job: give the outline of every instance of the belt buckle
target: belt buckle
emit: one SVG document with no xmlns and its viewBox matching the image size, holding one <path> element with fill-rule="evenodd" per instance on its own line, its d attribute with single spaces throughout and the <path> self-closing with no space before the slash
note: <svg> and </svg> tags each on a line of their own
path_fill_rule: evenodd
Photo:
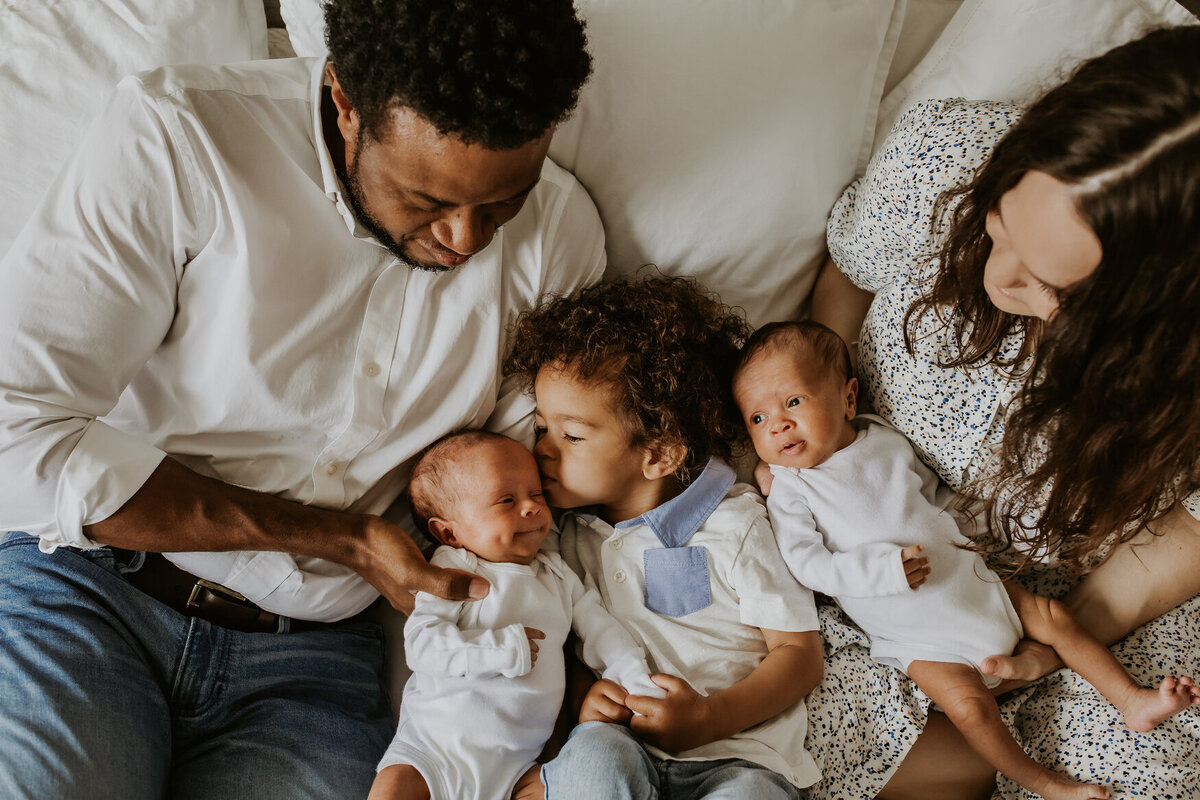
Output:
<svg viewBox="0 0 1200 800">
<path fill-rule="evenodd" d="M 186 605 L 187 609 L 199 609 L 200 605 L 196 600 L 201 591 L 206 589 L 217 594 L 246 605 L 251 605 L 250 601 L 241 593 L 205 579 L 197 579 L 189 595 Z"/>
</svg>

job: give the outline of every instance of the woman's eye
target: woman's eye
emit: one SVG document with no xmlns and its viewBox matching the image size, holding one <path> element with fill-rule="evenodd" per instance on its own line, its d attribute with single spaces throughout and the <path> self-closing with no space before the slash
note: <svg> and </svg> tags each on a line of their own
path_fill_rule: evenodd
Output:
<svg viewBox="0 0 1200 800">
<path fill-rule="evenodd" d="M 563 439 L 570 443 L 576 443 L 582 441 L 582 438 L 573 436 L 563 432 L 562 437 Z"/>
<path fill-rule="evenodd" d="M 547 428 L 543 426 L 539 426 L 535 425 L 534 428 L 535 437 L 540 438 L 546 434 Z"/>
<path fill-rule="evenodd" d="M 1035 278 L 1039 291 L 1053 298 L 1057 299 L 1058 295 L 1058 290 L 1054 287 L 1044 283 L 1041 281 Z"/>
</svg>

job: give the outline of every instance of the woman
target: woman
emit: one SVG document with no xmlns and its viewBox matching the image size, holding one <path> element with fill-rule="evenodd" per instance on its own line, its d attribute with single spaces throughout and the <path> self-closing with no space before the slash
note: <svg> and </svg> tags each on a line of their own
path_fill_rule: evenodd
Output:
<svg viewBox="0 0 1200 800">
<path fill-rule="evenodd" d="M 828 232 L 831 257 L 815 288 L 813 317 L 840 332 L 857 352 L 865 402 L 900 429 L 949 486 L 976 501 L 980 545 L 997 565 L 1033 588 L 1063 594 L 1085 627 L 1109 644 L 1154 619 L 1120 646 L 1117 653 L 1147 685 L 1165 669 L 1199 669 L 1200 557 L 1200 301 L 1200 25 L 1153 32 L 1082 65 L 1069 80 L 1023 111 L 1006 104 L 941 101 L 918 104 L 903 115 L 862 179 L 848 188 L 832 212 Z M 994 774 L 936 713 L 920 735 L 928 703 L 854 652 L 855 634 L 830 610 L 825 630 L 832 653 L 825 684 L 812 697 L 814 736 L 828 719 L 826 779 L 813 797 L 988 797 Z M 1018 738 L 1035 758 L 1085 780 L 1112 781 L 1150 796 L 1195 796 L 1194 772 L 1178 769 L 1175 757 L 1193 758 L 1200 732 L 1193 714 L 1154 734 L 1131 734 L 1068 672 L 1009 696 L 1004 703 Z M 1027 645 L 1017 658 L 998 658 L 996 673 L 1020 683 L 1046 674 L 1059 665 L 1053 652 Z M 1001 797 L 1022 796 L 1008 783 Z"/>
</svg>

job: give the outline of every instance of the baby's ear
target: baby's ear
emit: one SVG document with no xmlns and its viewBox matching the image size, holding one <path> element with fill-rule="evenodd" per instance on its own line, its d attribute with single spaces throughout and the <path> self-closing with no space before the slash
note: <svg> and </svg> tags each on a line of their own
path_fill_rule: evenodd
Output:
<svg viewBox="0 0 1200 800">
<path fill-rule="evenodd" d="M 457 548 L 459 545 L 454 534 L 454 522 L 438 517 L 431 517 L 428 522 L 428 528 L 431 534 L 442 544 Z"/>
<path fill-rule="evenodd" d="M 846 400 L 847 404 L 846 409 L 846 419 L 851 420 L 856 416 L 858 384 L 856 377 L 851 377 L 848 381 L 845 388 L 847 395 Z"/>
<path fill-rule="evenodd" d="M 687 454 L 687 447 L 681 444 L 672 445 L 654 444 L 644 449 L 643 464 L 643 475 L 650 480 L 657 480 L 675 474 L 681 467 Z"/>
</svg>

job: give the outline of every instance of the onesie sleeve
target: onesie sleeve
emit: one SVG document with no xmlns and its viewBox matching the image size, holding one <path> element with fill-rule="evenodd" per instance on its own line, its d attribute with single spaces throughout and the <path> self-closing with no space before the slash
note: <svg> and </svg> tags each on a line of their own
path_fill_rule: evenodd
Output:
<svg viewBox="0 0 1200 800">
<path fill-rule="evenodd" d="M 841 271 L 860 288 L 878 293 L 926 262 L 941 239 L 941 227 L 933 222 L 934 203 L 944 190 L 968 183 L 1000 137 L 1020 114 L 1013 104 L 957 100 L 926 100 L 910 107 L 901 116 L 868 165 L 864 175 L 846 188 L 832 210 L 827 226 L 827 241 L 831 258 Z"/>
<path fill-rule="evenodd" d="M 555 554 L 544 554 L 548 560 L 557 561 L 555 568 L 560 571 L 572 603 L 572 626 L 580 640 L 580 656 L 585 663 L 604 678 L 614 681 L 633 694 L 661 697 L 666 693 L 649 679 L 650 672 L 644 651 L 620 622 L 607 611 L 596 589 L 585 586 L 576 574 Z"/>
<path fill-rule="evenodd" d="M 404 649 L 408 667 L 414 672 L 450 677 L 484 678 L 500 676 L 518 677 L 532 670 L 532 655 L 523 625 L 515 624 L 499 629 L 459 629 L 465 602 L 448 600 L 420 591 L 416 596 L 415 609 L 404 625 Z M 438 566 L 470 569 L 470 564 L 446 554 L 449 549 L 442 547 L 430 562 Z M 488 602 L 486 598 L 474 602 Z"/>
<path fill-rule="evenodd" d="M 833 597 L 866 597 L 885 596 L 910 591 L 901 558 L 902 547 L 884 542 L 866 544 L 841 552 L 831 551 L 817 527 L 812 512 L 795 479 L 785 471 L 773 469 L 775 480 L 767 503 L 779 549 L 788 569 L 797 582 L 808 588 Z"/>
</svg>

